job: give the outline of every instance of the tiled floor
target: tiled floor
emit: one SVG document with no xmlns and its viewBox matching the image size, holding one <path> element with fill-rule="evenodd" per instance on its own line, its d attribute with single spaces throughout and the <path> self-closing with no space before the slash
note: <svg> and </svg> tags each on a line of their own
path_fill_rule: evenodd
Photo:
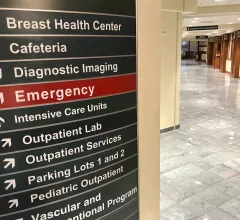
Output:
<svg viewBox="0 0 240 220">
<path fill-rule="evenodd" d="M 181 127 L 178 131 L 170 132 L 161 135 L 161 220 L 235 220 L 240 219 L 240 79 L 229 78 L 229 76 L 204 65 L 196 65 L 197 63 L 193 61 L 188 61 L 183 63 L 182 70 L 181 99 Z"/>
</svg>

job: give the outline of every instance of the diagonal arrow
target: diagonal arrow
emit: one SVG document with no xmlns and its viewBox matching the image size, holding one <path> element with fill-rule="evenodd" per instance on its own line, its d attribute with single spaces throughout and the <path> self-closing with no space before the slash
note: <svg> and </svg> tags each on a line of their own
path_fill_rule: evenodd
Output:
<svg viewBox="0 0 240 220">
<path fill-rule="evenodd" d="M 9 185 L 4 189 L 8 190 L 11 186 L 14 190 L 16 187 L 16 180 L 14 179 L 10 180 L 6 180 L 4 183 Z"/>
<path fill-rule="evenodd" d="M 10 148 L 12 145 L 11 138 L 5 138 L 0 141 L 5 143 L 2 145 L 3 148 L 7 146 L 7 144 Z"/>
<path fill-rule="evenodd" d="M 11 200 L 7 203 L 11 203 L 9 207 L 9 208 L 13 208 L 13 206 L 18 207 L 19 205 L 18 199 L 13 199 L 15 200 Z"/>
<path fill-rule="evenodd" d="M 2 92 L 0 92 L 0 104 L 3 104 L 4 102 L 4 97 Z"/>
<path fill-rule="evenodd" d="M 4 167 L 6 170 L 10 165 L 12 168 L 12 170 L 15 166 L 15 159 L 13 158 L 8 158 L 6 159 L 2 162 L 7 162 L 7 163 Z"/>
<path fill-rule="evenodd" d="M 0 122 L 3 122 L 1 123 L 0 123 L 0 127 L 2 127 L 2 123 L 5 123 L 5 121 L 1 116 L 0 118 Z"/>
</svg>

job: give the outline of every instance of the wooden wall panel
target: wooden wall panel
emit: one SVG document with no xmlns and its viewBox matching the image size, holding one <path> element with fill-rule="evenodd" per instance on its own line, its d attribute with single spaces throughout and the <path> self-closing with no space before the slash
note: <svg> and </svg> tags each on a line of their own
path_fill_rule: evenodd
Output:
<svg viewBox="0 0 240 220">
<path fill-rule="evenodd" d="M 215 37 L 214 45 L 213 54 L 213 60 L 212 64 L 213 68 L 218 69 L 220 69 L 221 57 L 222 41 L 222 37 Z"/>
<path fill-rule="evenodd" d="M 228 49 L 230 36 L 229 34 L 225 34 L 224 36 L 223 34 L 222 41 L 222 47 L 220 61 L 220 71 L 224 73 L 226 73 L 226 63 L 228 55 Z"/>
<path fill-rule="evenodd" d="M 207 63 L 208 65 L 212 65 L 213 57 L 214 42 L 214 39 L 212 38 L 210 38 L 208 42 L 207 55 Z"/>
<path fill-rule="evenodd" d="M 235 33 L 234 31 L 233 38 L 233 45 L 232 62 L 232 70 L 230 75 L 235 78 L 239 78 L 239 73 L 240 67 L 239 69 L 240 63 L 240 31 L 236 31 Z"/>
</svg>

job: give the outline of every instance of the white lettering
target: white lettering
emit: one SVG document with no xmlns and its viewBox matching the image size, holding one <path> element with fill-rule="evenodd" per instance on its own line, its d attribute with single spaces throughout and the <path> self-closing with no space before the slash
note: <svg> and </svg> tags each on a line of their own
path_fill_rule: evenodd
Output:
<svg viewBox="0 0 240 220">
<path fill-rule="evenodd" d="M 87 96 L 92 97 L 94 93 L 95 89 L 95 86 L 84 86 L 80 88 L 78 87 L 74 88 L 70 88 L 54 90 L 45 91 L 37 92 L 25 92 L 25 90 L 19 90 L 15 91 L 16 102 L 27 102 L 38 101 L 54 99 L 53 100 L 61 101 L 67 98 L 68 97 L 74 97 Z"/>
<path fill-rule="evenodd" d="M 8 29 L 24 29 L 28 30 L 30 29 L 34 30 L 39 29 L 43 30 L 46 29 L 51 29 L 50 22 L 50 20 L 48 19 L 45 21 L 31 21 L 15 20 L 17 19 L 10 17 L 8 17 L 6 18 L 7 24 Z"/>
<path fill-rule="evenodd" d="M 31 42 L 26 45 L 20 45 L 16 43 L 14 43 L 10 44 L 10 51 L 14 54 L 29 54 L 36 53 L 34 54 L 43 53 L 66 53 L 67 51 L 67 46 L 65 45 L 60 45 L 60 43 L 58 42 L 54 45 L 46 45 L 42 43 L 39 45 L 33 45 L 33 43 Z"/>
</svg>

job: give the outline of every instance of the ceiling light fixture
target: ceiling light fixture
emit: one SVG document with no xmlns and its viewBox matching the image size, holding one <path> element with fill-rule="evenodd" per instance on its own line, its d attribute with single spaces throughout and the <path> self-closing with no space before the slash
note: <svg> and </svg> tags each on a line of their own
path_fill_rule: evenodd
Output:
<svg viewBox="0 0 240 220">
<path fill-rule="evenodd" d="M 234 23 L 231 22 L 228 23 L 229 25 Z"/>
<path fill-rule="evenodd" d="M 196 21 L 192 21 L 192 23 L 196 23 Z"/>
<path fill-rule="evenodd" d="M 199 18 L 194 18 L 194 20 L 199 20 Z"/>
</svg>

